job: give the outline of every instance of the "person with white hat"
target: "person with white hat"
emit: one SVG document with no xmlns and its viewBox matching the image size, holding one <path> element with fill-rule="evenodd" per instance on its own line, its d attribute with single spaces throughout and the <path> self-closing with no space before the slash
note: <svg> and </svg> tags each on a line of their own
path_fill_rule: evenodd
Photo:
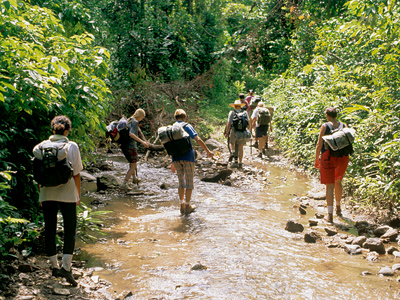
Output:
<svg viewBox="0 0 400 300">
<path fill-rule="evenodd" d="M 249 118 L 247 112 L 242 110 L 242 108 L 245 104 L 238 99 L 233 103 L 229 105 L 235 109 L 228 114 L 228 120 L 225 131 L 224 135 L 228 138 L 229 136 L 229 141 L 235 150 L 234 155 L 234 163 L 230 166 L 233 167 L 242 168 L 243 154 L 243 148 L 246 143 L 247 139 L 238 139 L 238 132 L 248 132 L 250 125 Z"/>
</svg>

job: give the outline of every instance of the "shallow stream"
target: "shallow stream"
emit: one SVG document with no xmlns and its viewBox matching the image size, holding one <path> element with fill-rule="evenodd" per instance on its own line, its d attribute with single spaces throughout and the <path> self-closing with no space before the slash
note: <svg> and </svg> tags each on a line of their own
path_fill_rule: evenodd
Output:
<svg viewBox="0 0 400 300">
<path fill-rule="evenodd" d="M 270 163 L 258 164 L 258 168 L 264 170 L 267 180 L 255 183 L 246 180 L 238 187 L 202 182 L 196 177 L 192 201 L 199 208 L 189 216 L 180 216 L 177 192 L 177 176 L 166 168 L 159 168 L 143 163 L 139 163 L 139 177 L 143 180 L 133 191 L 143 191 L 144 195 L 110 194 L 97 194 L 95 183 L 85 183 L 86 197 L 82 200 L 89 204 L 92 200 L 102 198 L 108 205 L 101 210 L 113 211 L 105 221 L 106 236 L 94 244 L 79 245 L 92 267 L 103 267 L 94 273 L 114 284 L 109 290 L 118 294 L 123 291 L 132 291 L 132 299 L 332 299 L 394 299 L 400 288 L 395 278 L 388 279 L 376 275 L 382 266 L 394 264 L 394 259 L 384 256 L 377 262 L 369 262 L 361 256 L 350 256 L 341 249 L 326 247 L 323 242 L 312 244 L 304 243 L 303 234 L 294 234 L 284 230 L 287 220 L 293 218 L 309 228 L 308 221 L 314 214 L 310 207 L 306 216 L 301 216 L 294 207 L 293 196 L 305 196 L 309 188 L 309 179 L 303 174 Z M 112 160 L 117 174 L 122 179 L 128 165 L 121 155 L 111 155 L 107 158 Z M 199 262 L 206 270 L 190 270 Z M 361 276 L 362 271 L 369 271 L 375 275 Z M 162 183 L 168 184 L 169 189 L 160 189 Z"/>
</svg>

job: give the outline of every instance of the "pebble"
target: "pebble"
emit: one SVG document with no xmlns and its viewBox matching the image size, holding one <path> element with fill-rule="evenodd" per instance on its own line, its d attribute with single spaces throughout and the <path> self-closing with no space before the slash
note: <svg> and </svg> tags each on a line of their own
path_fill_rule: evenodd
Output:
<svg viewBox="0 0 400 300">
<path fill-rule="evenodd" d="M 54 294 L 59 295 L 67 296 L 71 294 L 69 290 L 69 289 L 58 288 L 54 288 L 53 290 Z"/>
</svg>

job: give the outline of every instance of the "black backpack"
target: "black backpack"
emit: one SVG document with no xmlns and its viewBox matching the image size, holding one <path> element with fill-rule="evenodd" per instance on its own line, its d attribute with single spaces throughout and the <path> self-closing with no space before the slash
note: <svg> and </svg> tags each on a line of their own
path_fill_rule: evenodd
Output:
<svg viewBox="0 0 400 300">
<path fill-rule="evenodd" d="M 184 155 L 192 149 L 192 145 L 190 140 L 190 136 L 188 134 L 183 128 L 189 124 L 184 122 L 180 124 L 175 124 L 172 126 L 164 126 L 158 129 L 158 134 L 168 154 L 175 157 L 179 157 Z"/>
<path fill-rule="evenodd" d="M 241 131 L 241 132 L 246 130 L 248 124 L 247 113 L 243 111 L 243 112 L 238 113 L 234 111 L 234 114 L 232 124 L 236 132 L 237 131 Z"/>
<path fill-rule="evenodd" d="M 62 151 L 66 152 L 65 145 L 66 147 L 66 143 L 45 142 L 45 143 L 38 145 L 36 153 L 34 148 L 33 168 L 33 172 L 34 178 L 41 186 L 47 187 L 51 187 L 56 186 L 67 183 L 69 179 L 73 176 L 73 171 L 72 164 L 68 160 L 65 153 L 62 159 L 59 159 L 60 155 L 58 154 Z"/>
</svg>

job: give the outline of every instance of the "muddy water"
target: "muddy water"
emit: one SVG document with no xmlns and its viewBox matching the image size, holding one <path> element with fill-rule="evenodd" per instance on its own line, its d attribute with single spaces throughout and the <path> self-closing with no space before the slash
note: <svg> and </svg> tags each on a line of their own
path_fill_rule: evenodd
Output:
<svg viewBox="0 0 400 300">
<path fill-rule="evenodd" d="M 201 182 L 196 178 L 192 201 L 199 207 L 191 216 L 181 216 L 178 209 L 177 192 L 177 178 L 170 170 L 140 163 L 138 176 L 144 180 L 134 191 L 144 191 L 145 195 L 98 195 L 94 184 L 86 184 L 87 197 L 83 200 L 89 203 L 94 199 L 102 198 L 108 205 L 103 210 L 113 211 L 105 222 L 107 235 L 99 242 L 87 245 L 80 245 L 89 260 L 89 265 L 103 267 L 95 274 L 113 283 L 111 291 L 117 294 L 125 290 L 132 291 L 132 299 L 336 299 L 394 299 L 400 284 L 375 275 L 363 277 L 360 272 L 369 271 L 376 274 L 382 266 L 394 264 L 386 257 L 372 264 L 359 256 L 349 256 L 340 249 L 327 249 L 323 243 L 307 244 L 303 241 L 303 235 L 292 234 L 284 230 L 287 219 L 293 218 L 306 225 L 313 211 L 308 210 L 309 216 L 300 216 L 290 200 L 295 195 L 301 196 L 307 194 L 308 178 L 296 172 L 270 164 L 257 165 L 267 173 L 267 179 L 262 184 L 244 181 L 241 188 Z M 127 165 L 121 156 L 108 157 L 113 160 L 117 175 L 122 177 Z M 190 270 L 197 263 L 205 266 L 206 270 Z M 159 189 L 162 183 L 169 184 L 169 189 Z"/>
</svg>

